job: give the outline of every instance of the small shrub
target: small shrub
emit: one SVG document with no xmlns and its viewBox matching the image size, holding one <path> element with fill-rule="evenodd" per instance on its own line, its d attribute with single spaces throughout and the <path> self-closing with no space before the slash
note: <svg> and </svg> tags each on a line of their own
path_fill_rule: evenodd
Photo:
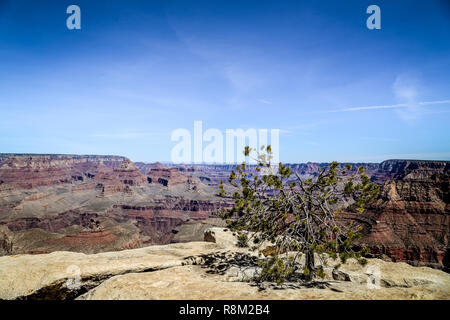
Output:
<svg viewBox="0 0 450 320">
<path fill-rule="evenodd" d="M 239 247 L 243 248 L 248 247 L 248 238 L 246 234 L 240 233 L 237 236 L 237 247 Z"/>
</svg>

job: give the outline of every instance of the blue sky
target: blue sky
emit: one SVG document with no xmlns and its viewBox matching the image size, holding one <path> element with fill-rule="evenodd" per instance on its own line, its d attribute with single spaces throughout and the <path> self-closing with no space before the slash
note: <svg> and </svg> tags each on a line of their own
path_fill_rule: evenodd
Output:
<svg viewBox="0 0 450 320">
<path fill-rule="evenodd" d="M 232 129 L 241 128 L 280 129 L 280 160 L 284 162 L 328 161 L 379 161 L 394 158 L 450 160 L 450 5 L 445 1 L 231 1 L 117 1 L 48 1 L 0 0 L 0 152 L 27 153 L 114 154 L 127 156 L 136 161 L 168 161 L 175 143 L 170 140 L 172 131 L 178 128 L 193 130 L 194 120 L 202 120 L 204 128 Z M 381 30 L 366 29 L 366 7 L 376 3 L 381 9 Z M 76 3 L 81 9 L 81 30 L 67 30 L 66 7 Z"/>
</svg>

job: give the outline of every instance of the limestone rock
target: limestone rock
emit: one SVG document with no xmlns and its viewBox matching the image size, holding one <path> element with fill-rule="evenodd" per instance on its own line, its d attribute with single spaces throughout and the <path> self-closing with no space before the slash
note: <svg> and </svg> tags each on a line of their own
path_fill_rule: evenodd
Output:
<svg viewBox="0 0 450 320">
<path fill-rule="evenodd" d="M 226 228 L 213 227 L 206 230 L 205 229 L 204 236 L 204 241 L 207 242 L 212 242 L 224 248 L 232 248 L 236 247 L 237 240 L 235 235 L 233 235 L 233 232 Z"/>
<path fill-rule="evenodd" d="M 204 241 L 204 232 L 208 229 L 214 227 L 222 227 L 222 228 L 226 227 L 225 221 L 219 218 L 208 218 L 204 220 L 192 220 L 174 228 L 172 231 L 175 234 L 172 241 L 177 242 Z"/>
<path fill-rule="evenodd" d="M 159 246 L 153 246 L 137 249 L 114 252 L 108 252 L 90 255 L 72 252 L 53 252 L 49 254 L 31 255 L 19 255 L 0 257 L 0 299 L 68 299 L 73 298 L 113 276 L 133 272 L 140 272 L 158 270 L 181 265 L 187 263 L 186 258 L 200 254 L 206 254 L 218 250 L 218 246 L 211 243 L 195 242 L 180 244 L 174 244 Z M 80 279 L 80 286 L 72 288 L 67 286 L 70 281 Z"/>
<path fill-rule="evenodd" d="M 207 299 L 217 300 L 232 299 L 293 299 L 297 300 L 314 299 L 450 299 L 450 276 L 438 270 L 432 270 L 437 274 L 428 276 L 428 272 L 432 269 L 414 271 L 417 278 L 429 279 L 426 281 L 412 282 L 404 286 L 382 286 L 378 289 L 368 287 L 366 283 L 361 283 L 345 281 L 329 281 L 328 286 L 303 287 L 290 283 L 277 287 L 271 287 L 261 290 L 256 286 L 246 282 L 227 281 L 227 275 L 212 275 L 207 273 L 199 266 L 188 265 L 152 272 L 122 275 L 113 277 L 78 298 L 87 300 L 122 299 L 184 299 L 188 300 Z M 405 263 L 397 269 L 401 270 Z"/>
<path fill-rule="evenodd" d="M 258 272 L 258 268 L 254 267 L 255 257 L 250 255 L 250 263 L 244 259 L 247 252 L 242 248 L 235 248 L 230 237 L 223 236 L 230 231 L 213 230 L 216 242 L 195 242 L 146 247 L 138 249 L 110 252 L 89 255 L 71 252 L 54 252 L 49 254 L 31 255 L 19 255 L 0 257 L 0 299 L 198 299 L 450 299 L 450 275 L 442 271 L 424 267 L 414 267 L 404 263 L 387 262 L 379 259 L 369 259 L 367 266 L 363 267 L 353 259 L 341 266 L 335 281 L 330 270 L 326 279 L 318 280 L 311 286 L 303 286 L 293 282 L 278 286 L 271 284 L 256 285 L 248 281 Z M 328 268 L 332 268 L 337 261 L 328 260 Z M 212 272 L 211 266 L 219 272 Z M 232 264 L 226 265 L 231 260 Z"/>
<path fill-rule="evenodd" d="M 346 273 L 339 270 L 333 269 L 332 274 L 332 276 L 334 280 L 347 281 L 351 281 L 350 276 Z"/>
</svg>

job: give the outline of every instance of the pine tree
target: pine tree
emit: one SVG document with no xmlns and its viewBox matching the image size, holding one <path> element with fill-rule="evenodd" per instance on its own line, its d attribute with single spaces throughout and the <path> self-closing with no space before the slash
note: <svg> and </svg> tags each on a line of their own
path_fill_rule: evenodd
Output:
<svg viewBox="0 0 450 320">
<path fill-rule="evenodd" d="M 281 283 L 298 271 L 300 258 L 304 255 L 304 263 L 301 272 L 306 281 L 310 281 L 316 276 L 324 276 L 325 254 L 344 263 L 350 258 L 356 258 L 362 265 L 367 262 L 363 256 L 369 252 L 366 248 L 355 249 L 354 242 L 361 237 L 360 229 L 350 223 L 346 224 L 338 220 L 339 216 L 346 207 L 352 206 L 362 215 L 365 204 L 379 194 L 379 187 L 371 183 L 362 166 L 355 171 L 348 163 L 343 169 L 336 161 L 319 170 L 317 177 L 304 179 L 280 162 L 276 167 L 271 164 L 272 154 L 270 146 L 263 147 L 258 151 L 246 146 L 244 153 L 247 158 L 256 153 L 257 166 L 250 169 L 244 162 L 229 174 L 229 183 L 237 189 L 233 194 L 234 206 L 229 210 L 221 214 L 222 218 L 226 219 L 230 228 L 238 232 L 251 231 L 255 251 L 263 243 L 273 243 L 269 258 L 259 260 L 262 270 L 259 280 L 275 281 Z M 226 196 L 222 180 L 220 186 L 220 195 Z M 316 267 L 315 254 L 322 260 L 320 266 Z M 245 238 L 245 243 L 251 243 L 250 239 Z M 244 238 L 240 235 L 242 244 Z"/>
</svg>

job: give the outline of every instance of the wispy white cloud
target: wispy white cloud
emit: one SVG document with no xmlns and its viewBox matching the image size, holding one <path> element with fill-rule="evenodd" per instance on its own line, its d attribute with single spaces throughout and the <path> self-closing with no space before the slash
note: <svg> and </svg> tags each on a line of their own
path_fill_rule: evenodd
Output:
<svg viewBox="0 0 450 320">
<path fill-rule="evenodd" d="M 272 102 L 265 99 L 259 99 L 259 103 L 260 102 L 264 104 L 272 104 Z"/>
<path fill-rule="evenodd" d="M 391 142 L 398 142 L 401 140 L 397 138 L 393 138 L 375 137 L 361 137 L 362 140 L 374 141 Z"/>
<path fill-rule="evenodd" d="M 188 109 L 193 110 L 204 110 L 211 106 L 200 99 L 196 100 L 184 97 L 176 97 L 166 94 L 156 95 L 151 93 L 147 93 L 137 90 L 128 90 L 117 88 L 108 88 L 104 91 L 110 96 L 137 102 L 145 105 L 146 107 L 156 111 L 171 112 L 175 112 L 178 110 L 184 110 Z"/>
<path fill-rule="evenodd" d="M 96 133 L 91 135 L 91 137 L 95 138 L 110 139 L 125 139 L 123 140 L 130 139 L 136 139 L 149 138 L 156 137 L 160 138 L 161 136 L 166 135 L 168 136 L 170 134 L 167 132 L 160 132 L 154 131 L 156 132 L 130 132 L 108 133 Z"/>
<path fill-rule="evenodd" d="M 402 103 L 398 104 L 384 105 L 368 106 L 352 107 L 333 110 L 326 111 L 326 113 L 352 112 L 359 111 L 371 110 L 388 109 L 393 109 L 406 108 L 410 107 L 410 104 L 406 103 Z M 423 106 L 441 104 L 450 104 L 450 100 L 439 100 L 435 101 L 425 101 L 419 102 L 416 104 Z"/>
<path fill-rule="evenodd" d="M 420 83 L 419 78 L 415 76 L 410 74 L 399 74 L 396 78 L 392 86 L 392 90 L 395 97 L 399 102 L 406 104 L 406 106 L 402 108 L 397 108 L 396 112 L 400 118 L 402 120 L 408 123 L 412 123 L 416 121 L 421 115 L 421 110 L 419 100 Z"/>
<path fill-rule="evenodd" d="M 247 92 L 253 89 L 261 87 L 263 85 L 264 81 L 261 76 L 253 73 L 248 70 L 245 70 L 241 68 L 233 67 L 226 67 L 224 70 L 224 75 L 227 80 L 232 84 L 234 88 L 240 92 Z"/>
<path fill-rule="evenodd" d="M 314 121 L 297 124 L 298 125 L 284 127 L 282 131 L 280 131 L 281 134 L 283 130 L 286 133 L 290 133 L 290 135 L 300 134 L 307 135 L 312 134 L 314 130 L 327 124 L 328 124 L 328 121 L 322 120 L 318 120 L 320 121 Z"/>
<path fill-rule="evenodd" d="M 305 143 L 312 146 L 319 146 L 321 145 L 317 142 L 313 141 L 306 141 Z"/>
<path fill-rule="evenodd" d="M 445 161 L 450 159 L 450 152 L 443 152 L 439 153 L 413 153 L 391 154 L 387 154 L 367 156 L 355 157 L 351 160 L 353 162 L 382 161 L 390 159 L 400 159 L 423 160 L 440 160 Z M 346 161 L 351 161 L 347 159 L 346 159 Z"/>
<path fill-rule="evenodd" d="M 294 134 L 294 132 L 290 130 L 283 129 L 279 129 L 279 131 L 280 135 L 287 136 L 293 136 Z"/>
<path fill-rule="evenodd" d="M 423 115 L 428 114 L 423 107 L 447 104 L 450 104 L 450 99 L 443 100 L 425 101 L 420 101 L 420 95 L 424 90 L 418 76 L 410 73 L 404 73 L 397 76 L 391 87 L 395 99 L 398 103 L 385 105 L 363 106 L 357 106 L 337 109 L 335 110 L 329 110 L 324 113 L 332 113 L 353 112 L 373 110 L 380 110 L 393 109 L 397 114 L 401 120 L 411 124 L 417 121 Z"/>
</svg>

